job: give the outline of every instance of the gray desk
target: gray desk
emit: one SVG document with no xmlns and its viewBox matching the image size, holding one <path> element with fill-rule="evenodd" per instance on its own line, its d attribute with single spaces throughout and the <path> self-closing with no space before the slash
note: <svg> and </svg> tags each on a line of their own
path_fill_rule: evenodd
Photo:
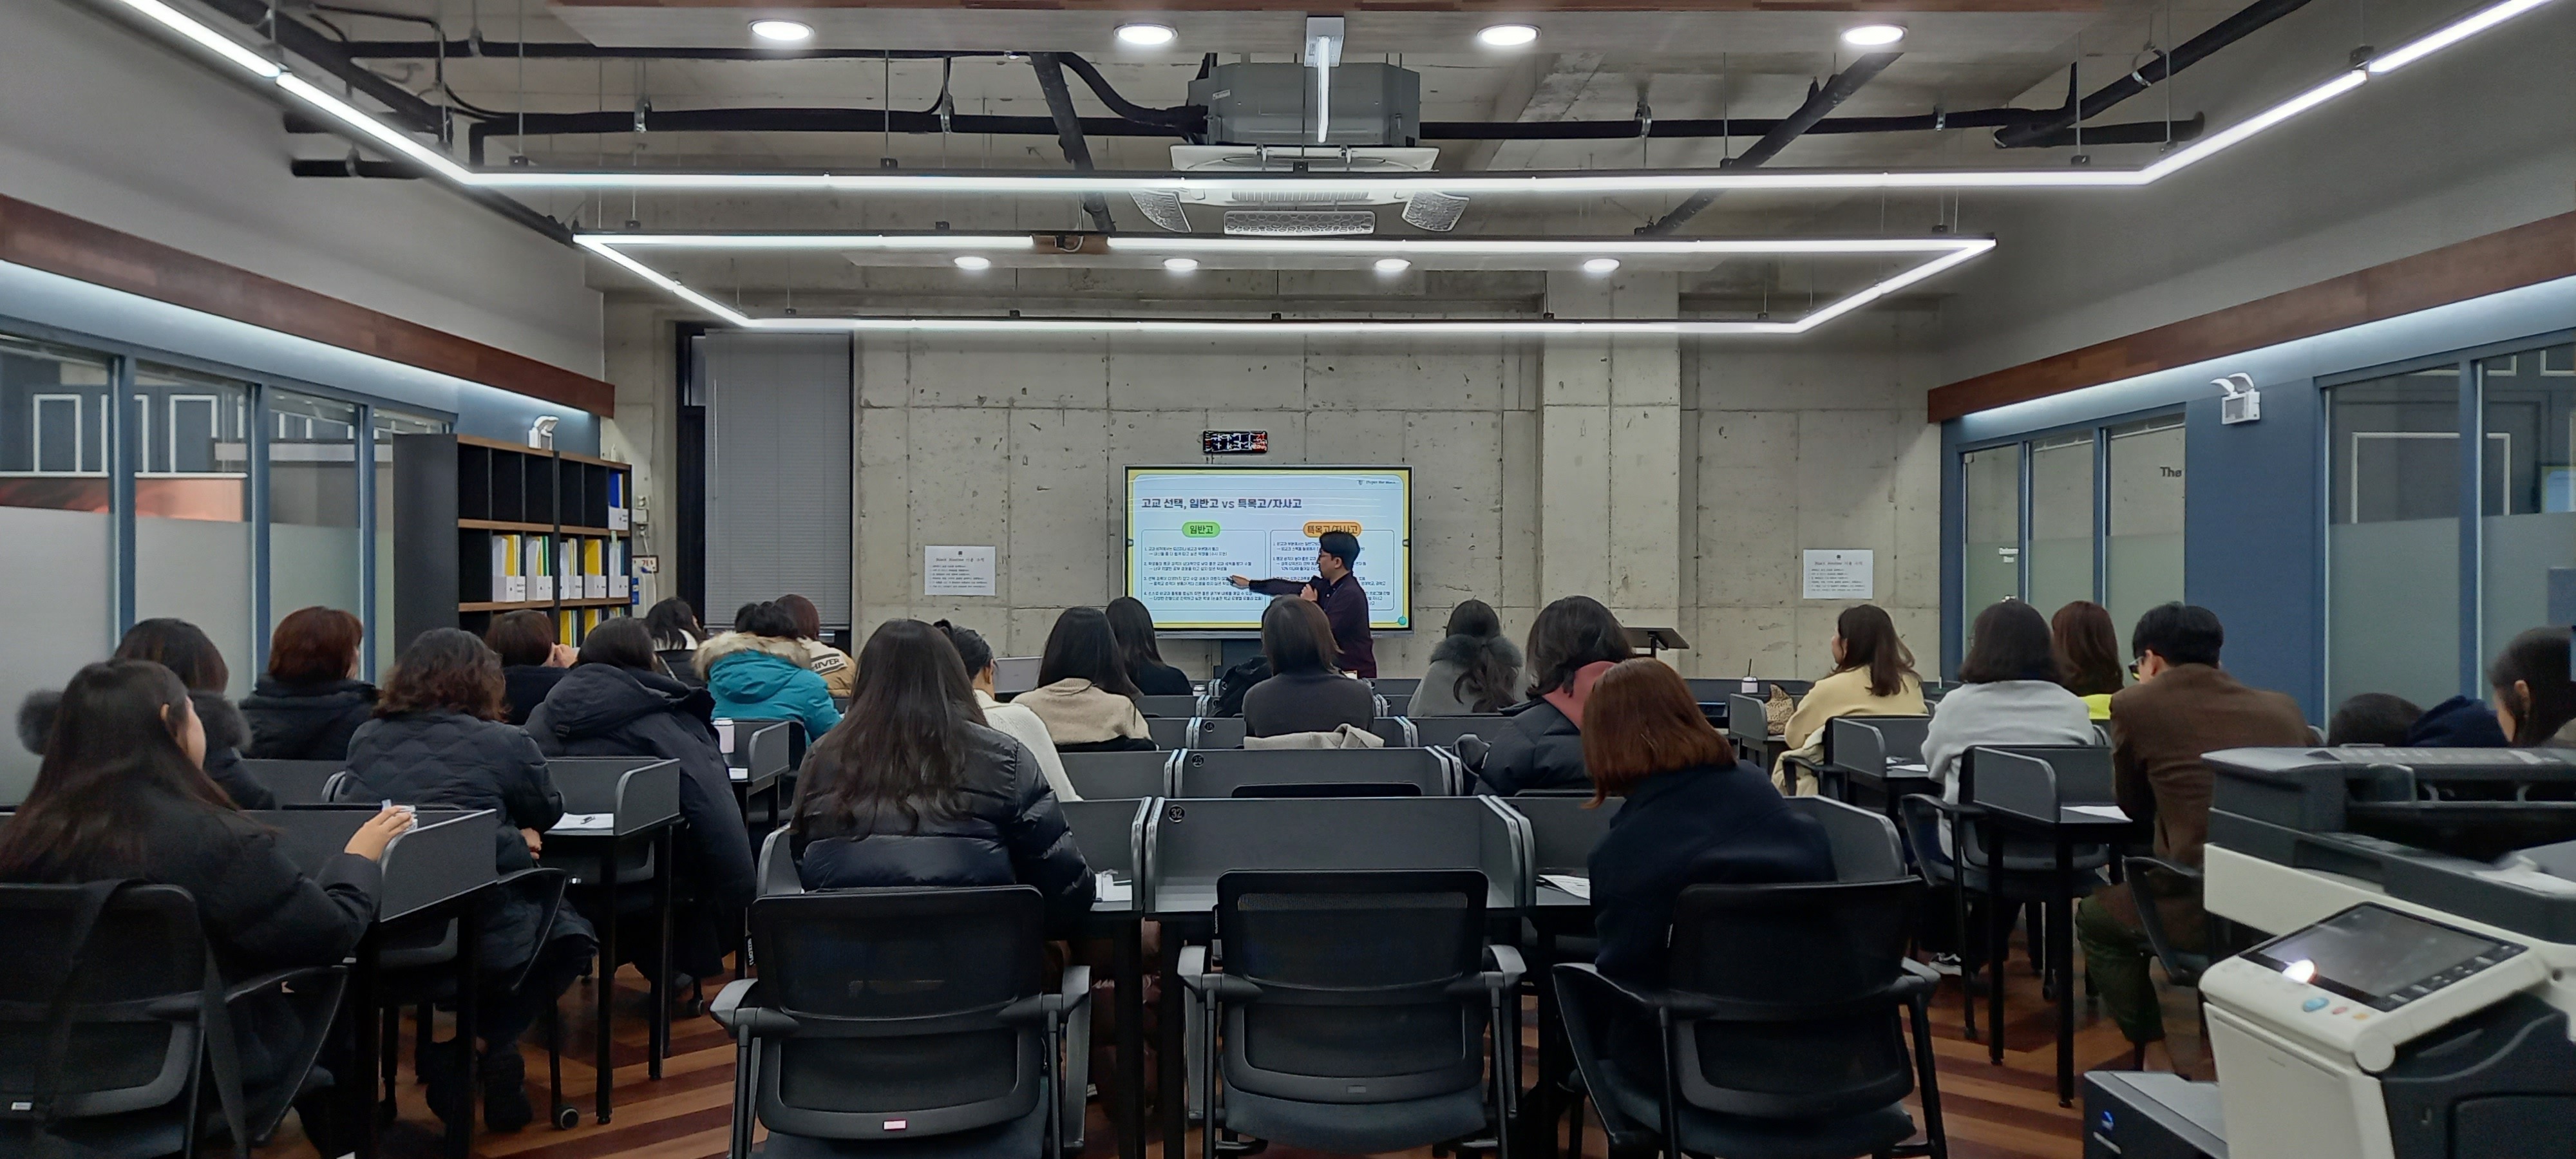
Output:
<svg viewBox="0 0 2576 1159">
<path fill-rule="evenodd" d="M 1135 884 L 1145 828 L 1155 797 L 1120 799 L 1088 799 L 1058 803 L 1079 850 L 1094 873 L 1106 872 L 1129 886 L 1129 898 L 1124 901 L 1096 900 L 1092 909 L 1095 915 L 1131 915 L 1136 913 Z"/>
<path fill-rule="evenodd" d="M 1909 770 L 1893 766 L 1920 765 L 1922 745 L 1931 719 L 1927 716 L 1844 716 L 1825 722 L 1818 768 L 1820 794 L 1851 804 L 1876 807 L 1893 816 L 1902 794 L 1886 795 L 1891 777 L 1902 779 Z"/>
<path fill-rule="evenodd" d="M 1973 823 L 2003 836 L 2048 844 L 2053 852 L 2049 870 L 2059 882 L 2047 902 L 2044 957 L 2057 980 L 2057 1087 L 2060 1106 L 2071 1105 L 2075 1092 L 2073 1005 L 2067 992 L 2073 975 L 2072 898 L 2077 875 L 2076 844 L 2117 843 L 2135 831 L 2136 823 L 2127 818 L 2083 811 L 2077 807 L 2115 805 L 2112 767 L 2108 748 L 2071 746 L 1975 746 L 1962 759 L 1961 801 L 1983 811 Z M 2001 1048 L 2001 970 L 1990 968 L 1989 1010 L 1990 1054 L 1999 1060 Z M 1991 905 L 1990 945 L 2001 947 L 2005 939 L 2003 905 Z M 2005 846 L 2005 839 L 1989 843 L 1990 852 Z M 1957 842 L 1964 858 L 1971 858 L 1964 840 Z"/>
<path fill-rule="evenodd" d="M 660 929 L 658 965 L 649 980 L 653 999 L 648 1051 L 648 1075 L 659 1080 L 670 1039 L 668 980 L 671 974 L 671 856 L 673 831 L 680 822 L 678 763 L 651 757 L 558 758 L 547 761 L 550 777 L 564 801 L 566 819 L 546 833 L 548 863 L 567 869 L 577 883 L 600 889 L 602 921 L 598 921 L 601 965 L 596 978 L 597 1072 L 596 1117 L 601 1124 L 611 1121 L 613 1066 L 611 1058 L 614 978 L 618 965 L 616 887 L 648 878 L 653 884 Z M 605 823 L 583 823 L 605 814 Z"/>
<path fill-rule="evenodd" d="M 749 825 L 754 815 L 753 800 L 765 797 L 768 807 L 764 815 L 773 823 L 783 811 L 782 786 L 791 768 L 791 725 L 783 721 L 746 720 L 732 723 L 730 744 L 724 751 L 737 804 Z M 755 837 L 768 826 L 764 824 L 751 830 Z"/>
<path fill-rule="evenodd" d="M 323 786 L 333 774 L 347 768 L 347 761 L 251 759 L 242 759 L 240 766 L 244 774 L 270 791 L 280 806 L 328 804 L 323 794 Z"/>
<path fill-rule="evenodd" d="M 1186 798 L 1226 798 L 1241 790 L 1267 786 L 1356 784 L 1404 784 L 1416 786 L 1422 796 L 1455 796 L 1463 791 L 1462 769 L 1446 750 L 1415 748 L 1383 748 L 1379 749 L 1231 749 L 1185 750 L 1173 760 L 1170 796 Z"/>
</svg>

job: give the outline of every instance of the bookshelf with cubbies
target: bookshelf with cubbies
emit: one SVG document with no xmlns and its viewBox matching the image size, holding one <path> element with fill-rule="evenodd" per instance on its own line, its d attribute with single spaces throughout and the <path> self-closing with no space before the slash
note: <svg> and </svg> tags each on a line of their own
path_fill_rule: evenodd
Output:
<svg viewBox="0 0 2576 1159">
<path fill-rule="evenodd" d="M 405 644 L 430 628 L 457 627 L 481 635 L 497 614 L 526 609 L 546 611 L 556 620 L 558 641 L 575 645 L 604 618 L 633 614 L 636 591 L 631 578 L 631 471 L 626 464 L 589 456 L 452 434 L 395 435 L 393 497 L 395 528 L 394 623 L 397 641 Z"/>
</svg>

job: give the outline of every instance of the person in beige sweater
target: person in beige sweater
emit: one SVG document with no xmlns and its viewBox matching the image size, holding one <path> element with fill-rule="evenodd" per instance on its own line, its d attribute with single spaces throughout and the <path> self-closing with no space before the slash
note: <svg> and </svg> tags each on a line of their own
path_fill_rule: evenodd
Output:
<svg viewBox="0 0 2576 1159">
<path fill-rule="evenodd" d="M 1773 782 L 1782 793 L 1815 794 L 1817 785 L 1812 775 L 1799 774 L 1795 787 L 1789 783 L 1789 756 L 1812 760 L 1820 755 L 1826 722 L 1840 716 L 1925 715 L 1925 705 L 1910 651 L 1901 641 L 1888 614 L 1878 606 L 1863 604 L 1842 611 L 1831 646 L 1835 664 L 1833 672 L 1815 683 L 1801 701 L 1782 731 L 1787 750 L 1775 766 Z"/>
<path fill-rule="evenodd" d="M 1156 747 L 1134 697 L 1138 694 L 1120 659 L 1109 620 L 1100 608 L 1077 607 L 1064 612 L 1053 627 L 1042 654 L 1038 688 L 1020 694 L 1010 702 L 1033 711 L 1045 725 L 1059 752 L 1151 750 Z"/>
</svg>

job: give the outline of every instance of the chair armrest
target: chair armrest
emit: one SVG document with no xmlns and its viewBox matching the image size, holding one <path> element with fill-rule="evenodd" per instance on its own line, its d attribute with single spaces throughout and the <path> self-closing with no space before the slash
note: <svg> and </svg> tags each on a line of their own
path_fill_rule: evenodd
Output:
<svg viewBox="0 0 2576 1159">
<path fill-rule="evenodd" d="M 1181 948 L 1177 958 L 1176 974 L 1185 985 L 1194 990 L 1201 989 L 1208 974 L 1207 967 L 1208 947 L 1189 944 Z"/>
<path fill-rule="evenodd" d="M 2130 855 L 2123 859 L 2125 867 L 2132 876 L 2141 868 L 2152 869 L 2195 882 L 2201 881 L 2204 877 L 2204 870 L 2198 867 L 2188 866 L 2162 858 L 2146 855 Z"/>
<path fill-rule="evenodd" d="M 346 968 L 337 964 L 332 966 L 307 967 L 277 971 L 232 985 L 225 991 L 225 1000 L 228 1005 L 255 994 L 301 982 L 319 981 L 343 974 Z"/>
<path fill-rule="evenodd" d="M 1204 996 L 1212 992 L 1220 999 L 1231 1001 L 1251 1001 L 1261 997 L 1261 988 L 1247 980 L 1220 973 L 1209 972 L 1206 968 L 1207 948 L 1202 946 L 1186 946 L 1180 952 L 1176 972 L 1183 983 L 1193 992 Z"/>
<path fill-rule="evenodd" d="M 792 1016 L 760 1006 L 759 979 L 740 979 L 727 983 L 708 1009 L 709 1016 L 729 1031 L 739 1035 L 747 1030 L 752 1037 L 782 1037 L 792 1035 L 800 1028 Z"/>
<path fill-rule="evenodd" d="M 1092 977 L 1090 966 L 1075 964 L 1066 967 L 1058 994 L 1051 1000 L 1055 1010 L 1060 1016 L 1067 1016 L 1087 1005 L 1091 999 Z"/>
<path fill-rule="evenodd" d="M 1498 944 L 1487 947 L 1487 955 L 1497 969 L 1488 975 L 1489 988 L 1509 989 L 1515 987 L 1527 972 L 1527 965 L 1516 947 Z"/>
<path fill-rule="evenodd" d="M 1903 976 L 1890 989 L 1901 996 L 1930 995 L 1937 987 L 1942 976 L 1930 966 L 1910 958 L 1903 958 L 1899 960 Z"/>
</svg>

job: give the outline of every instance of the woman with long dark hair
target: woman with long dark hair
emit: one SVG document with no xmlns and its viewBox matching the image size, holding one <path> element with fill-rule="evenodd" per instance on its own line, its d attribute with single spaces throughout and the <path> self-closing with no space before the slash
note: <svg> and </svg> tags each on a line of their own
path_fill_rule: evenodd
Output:
<svg viewBox="0 0 2576 1159">
<path fill-rule="evenodd" d="M 1368 685 L 1348 677 L 1335 666 L 1336 650 L 1329 620 L 1314 603 L 1295 596 L 1275 596 L 1261 618 L 1261 643 L 1273 675 L 1249 690 L 1243 700 L 1247 736 L 1268 738 L 1305 733 L 1332 733 L 1345 723 L 1366 731 L 1375 719 L 1375 695 Z"/>
<path fill-rule="evenodd" d="M 810 889 L 1029 884 L 1046 896 L 1050 926 L 1061 936 L 1078 926 L 1093 900 L 1093 879 L 1033 754 L 1022 743 L 985 725 L 959 654 L 939 628 L 913 620 L 893 620 L 881 625 L 862 648 L 851 713 L 844 724 L 812 748 L 801 774 L 791 836 L 803 883 Z"/>
<path fill-rule="evenodd" d="M 2108 611 L 2097 603 L 2079 600 L 2063 605 L 2050 620 L 2054 651 L 2060 668 L 2059 682 L 2085 702 L 2092 720 L 2109 720 L 2111 696 L 2126 686 L 2126 672 L 2121 660 L 2117 631 Z"/>
<path fill-rule="evenodd" d="M 1159 652 L 1157 629 L 1149 609 L 1140 601 L 1128 595 L 1110 601 L 1104 610 L 1117 644 L 1122 666 L 1142 695 L 1191 695 L 1194 690 L 1188 677 L 1179 669 L 1165 663 Z"/>
<path fill-rule="evenodd" d="M 1420 717 L 1497 713 L 1521 700 L 1524 664 L 1520 650 L 1503 635 L 1498 614 L 1482 600 L 1468 599 L 1456 605 L 1448 618 L 1442 642 L 1436 646 L 1421 681 L 1409 701 L 1408 715 Z"/>
<path fill-rule="evenodd" d="M 2497 722 L 2513 747 L 2576 746 L 2576 731 L 2568 727 L 2576 718 L 2576 682 L 2570 679 L 2570 632 L 2563 627 L 2539 627 L 2517 634 L 2490 664 L 2487 679 L 2493 694 Z"/>
<path fill-rule="evenodd" d="M 493 816 L 497 871 L 504 874 L 534 867 L 543 849 L 542 834 L 563 817 L 562 800 L 551 781 L 544 755 L 525 732 L 508 724 L 500 658 L 481 639 L 458 628 L 425 631 L 401 652 L 382 690 L 374 720 L 359 729 L 350 742 L 349 767 L 362 799 L 385 799 L 400 804 L 489 811 Z M 485 1124 L 497 1130 L 516 1130 L 535 1117 L 524 1090 L 524 1065 L 516 1043 L 543 1009 L 569 988 L 596 941 L 594 932 L 578 914 L 563 910 L 548 934 L 543 904 L 523 893 L 488 891 L 480 911 L 481 996 L 475 1033 L 483 1042 L 481 1070 Z M 453 1083 L 459 1068 L 453 1062 L 424 1068 L 431 1106 L 442 1118 L 454 1123 L 471 1109 L 467 1092 Z M 539 959 L 519 990 L 507 985 L 533 957 Z"/>
<path fill-rule="evenodd" d="M 413 823 L 407 810 L 385 809 L 360 827 L 343 849 L 308 878 L 282 850 L 277 832 L 242 814 L 201 768 L 206 739 L 182 680 L 157 662 L 113 660 L 84 667 L 70 681 L 53 712 L 40 769 L 27 799 L 0 833 L 0 882 L 67 884 L 126 878 L 188 889 L 223 981 L 234 984 L 282 969 L 337 965 L 352 951 L 376 915 L 382 851 Z M 235 1007 L 234 1029 L 244 1081 L 254 1089 L 291 1079 L 293 1048 L 306 1034 L 291 1003 L 263 998 Z M 326 1089 L 298 1101 L 306 1133 L 325 1155 L 340 1154 L 353 1143 L 330 1112 L 341 1097 Z"/>
<path fill-rule="evenodd" d="M 1582 728 L 1584 703 L 1595 681 L 1614 665 L 1633 657 L 1624 627 L 1604 605 L 1587 596 L 1568 596 L 1547 605 L 1533 622 L 1528 644 L 1533 700 L 1510 710 L 1512 714 L 1499 728 L 1479 772 L 1482 790 L 1505 796 L 1531 789 L 1590 787 L 1585 770 Z"/>
<path fill-rule="evenodd" d="M 240 768 L 245 750 L 256 746 L 256 727 L 225 697 L 230 673 L 219 650 L 204 632 L 188 621 L 166 618 L 141 620 L 126 632 L 111 658 L 155 662 L 175 673 L 187 689 L 192 708 L 205 734 L 203 770 L 240 809 L 265 809 L 277 807 L 272 792 Z M 31 752 L 44 755 L 59 694 L 49 690 L 31 694 L 22 705 L 19 725 L 21 742 Z"/>
<path fill-rule="evenodd" d="M 1029 708 L 1045 723 L 1060 752 L 1152 750 L 1155 746 L 1135 698 L 1140 694 L 1120 658 L 1116 636 L 1103 610 L 1078 606 L 1062 613 L 1052 628 L 1042 653 L 1038 687 L 1015 697 L 1012 702 Z"/>
<path fill-rule="evenodd" d="M 2059 667 L 2049 623 L 2029 604 L 2007 599 L 1983 610 L 1973 623 L 1968 652 L 1958 668 L 1959 685 L 1936 704 L 1922 749 L 1927 774 L 1942 784 L 1945 800 L 1957 800 L 1959 761 L 1969 747 L 1979 745 L 2093 745 L 2101 741 L 2083 701 L 2059 683 Z"/>
<path fill-rule="evenodd" d="M 1813 758 L 1820 755 L 1826 722 L 1838 716 L 1921 716 L 1926 711 L 1912 654 L 1899 637 L 1889 613 L 1875 605 L 1863 604 L 1844 609 L 1839 615 L 1830 647 L 1835 668 L 1812 685 L 1782 730 L 1788 750 L 1775 766 L 1774 782 L 1783 792 L 1813 793 L 1814 778 L 1803 776 L 1795 787 L 1786 782 L 1789 755 Z"/>
<path fill-rule="evenodd" d="M 529 609 L 497 615 L 483 635 L 484 642 L 499 656 L 502 664 L 509 724 L 524 725 L 533 711 L 570 670 L 575 650 L 558 643 L 556 619 L 548 612 Z"/>
</svg>

